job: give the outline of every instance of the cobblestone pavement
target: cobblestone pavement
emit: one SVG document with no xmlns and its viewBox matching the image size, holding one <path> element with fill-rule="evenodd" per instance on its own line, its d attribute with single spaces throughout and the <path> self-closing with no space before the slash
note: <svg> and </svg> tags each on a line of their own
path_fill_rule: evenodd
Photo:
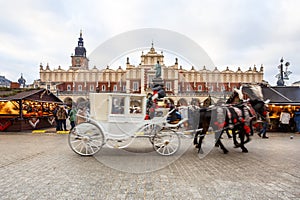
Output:
<svg viewBox="0 0 300 200">
<path fill-rule="evenodd" d="M 67 135 L 49 134 L 15 133 L 0 133 L 0 199 L 300 199 L 300 135 L 295 134 L 293 139 L 290 139 L 290 134 L 270 133 L 270 139 L 264 140 L 255 135 L 247 147 L 250 153 L 243 153 L 238 149 L 232 148 L 232 141 L 224 140 L 230 153 L 225 155 L 216 147 L 205 157 L 200 159 L 193 148 L 189 148 L 185 154 L 169 165 L 161 169 L 147 173 L 128 173 L 113 169 L 103 164 L 93 157 L 82 157 L 74 153 L 68 146 Z M 133 162 L 134 158 L 129 157 L 127 162 Z M 149 158 L 149 162 L 144 165 L 150 164 L 152 159 Z M 156 154 L 163 159 L 167 158 Z"/>
</svg>

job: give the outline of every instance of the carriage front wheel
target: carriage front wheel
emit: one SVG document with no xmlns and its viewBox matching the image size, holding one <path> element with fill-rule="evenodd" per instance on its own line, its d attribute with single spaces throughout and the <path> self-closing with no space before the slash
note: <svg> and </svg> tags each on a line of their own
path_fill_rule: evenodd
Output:
<svg viewBox="0 0 300 200">
<path fill-rule="evenodd" d="M 74 128 L 70 133 L 68 138 L 69 144 L 69 145 L 74 152 L 80 155 L 85 156 L 89 156 L 93 155 L 99 151 L 102 147 L 104 143 L 104 135 L 102 131 L 99 127 L 94 124 L 86 122 L 79 124 L 76 126 Z"/>
<path fill-rule="evenodd" d="M 173 130 L 164 128 L 157 132 L 156 132 L 152 139 L 153 143 L 153 147 L 156 152 L 162 155 L 171 155 L 175 154 L 178 150 L 180 146 L 180 140 L 179 135 Z"/>
</svg>

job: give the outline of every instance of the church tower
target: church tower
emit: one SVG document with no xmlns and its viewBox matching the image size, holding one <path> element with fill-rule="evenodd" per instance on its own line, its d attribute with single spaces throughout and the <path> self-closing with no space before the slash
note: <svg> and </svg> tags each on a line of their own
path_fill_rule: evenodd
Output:
<svg viewBox="0 0 300 200">
<path fill-rule="evenodd" d="M 86 56 L 86 49 L 85 49 L 83 40 L 82 35 L 82 31 L 80 31 L 80 37 L 78 39 L 78 45 L 75 49 L 75 55 L 72 54 L 71 59 L 72 64 L 71 68 L 74 70 L 79 69 L 88 69 L 88 61 L 89 61 L 87 57 Z"/>
</svg>

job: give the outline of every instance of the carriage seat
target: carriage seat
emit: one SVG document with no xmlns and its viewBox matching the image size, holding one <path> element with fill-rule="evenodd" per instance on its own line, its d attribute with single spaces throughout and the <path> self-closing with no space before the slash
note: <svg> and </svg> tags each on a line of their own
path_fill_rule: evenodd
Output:
<svg viewBox="0 0 300 200">
<path fill-rule="evenodd" d="M 180 113 L 178 112 L 180 111 L 174 110 L 172 113 L 171 112 L 167 118 L 167 122 L 171 124 L 176 124 L 182 120 L 182 117 Z"/>
</svg>

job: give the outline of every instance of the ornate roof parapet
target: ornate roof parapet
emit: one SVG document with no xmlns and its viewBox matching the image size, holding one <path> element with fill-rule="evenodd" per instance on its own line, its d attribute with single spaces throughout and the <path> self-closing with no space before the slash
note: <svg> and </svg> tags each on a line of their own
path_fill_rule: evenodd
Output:
<svg viewBox="0 0 300 200">
<path fill-rule="evenodd" d="M 220 72 L 216 66 L 213 71 L 215 73 L 219 73 Z"/>
<path fill-rule="evenodd" d="M 254 63 L 253 72 L 257 72 L 257 69 L 255 64 Z"/>
<path fill-rule="evenodd" d="M 46 70 L 50 70 L 49 64 L 47 62 L 46 69 Z"/>
<path fill-rule="evenodd" d="M 263 68 L 264 70 L 263 64 L 261 64 L 260 71 L 258 72 L 263 72 Z"/>
<path fill-rule="evenodd" d="M 230 70 L 228 66 L 227 66 L 225 70 L 222 71 L 222 73 L 234 73 L 234 71 Z"/>
<path fill-rule="evenodd" d="M 116 71 L 119 72 L 123 72 L 124 71 L 120 65 Z"/>
</svg>

